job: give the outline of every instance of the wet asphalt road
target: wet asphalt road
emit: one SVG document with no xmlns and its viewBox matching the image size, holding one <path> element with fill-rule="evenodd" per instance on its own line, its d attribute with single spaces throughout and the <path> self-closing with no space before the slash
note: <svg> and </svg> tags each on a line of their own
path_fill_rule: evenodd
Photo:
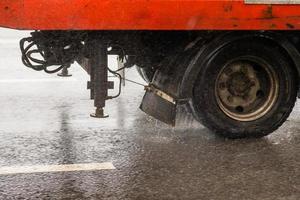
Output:
<svg viewBox="0 0 300 200">
<path fill-rule="evenodd" d="M 25 68 L 20 61 L 20 55 L 15 37 L 23 34 L 1 30 L 0 35 L 0 143 L 0 167 L 9 166 L 92 163 L 112 162 L 117 169 L 110 170 L 24 174 L 0 175 L 0 199 L 63 199 L 144 200 L 204 200 L 208 199 L 219 200 L 235 199 L 282 200 L 300 200 L 300 104 L 298 103 L 288 121 L 277 131 L 266 138 L 255 140 L 239 140 L 231 141 L 216 137 L 200 125 L 181 123 L 181 127 L 171 128 L 149 117 L 137 108 L 143 95 L 143 87 L 128 83 L 120 98 L 108 102 L 106 111 L 111 117 L 106 119 L 93 119 L 88 116 L 93 110 L 93 102 L 89 100 L 89 93 L 86 89 L 87 74 L 76 65 L 71 70 L 73 77 L 64 79 Z M 132 69 L 128 74 L 129 78 L 142 81 Z"/>
</svg>

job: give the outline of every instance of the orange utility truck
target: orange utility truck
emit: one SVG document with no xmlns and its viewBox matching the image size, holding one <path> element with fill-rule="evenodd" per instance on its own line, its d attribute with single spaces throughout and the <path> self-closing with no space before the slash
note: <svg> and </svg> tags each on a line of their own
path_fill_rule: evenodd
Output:
<svg viewBox="0 0 300 200">
<path fill-rule="evenodd" d="M 259 137 L 265 136 L 277 129 L 288 117 L 292 110 L 296 100 L 299 87 L 300 65 L 300 0 L 71 0 L 0 0 L 0 26 L 14 29 L 35 30 L 30 36 L 21 40 L 22 61 L 26 66 L 35 70 L 53 73 L 67 69 L 75 60 L 88 72 L 91 78 L 88 84 L 96 110 L 94 117 L 106 117 L 104 113 L 105 101 L 120 95 L 109 96 L 107 90 L 113 88 L 113 83 L 107 80 L 108 71 L 121 79 L 120 71 L 110 69 L 107 63 L 107 56 L 111 54 L 118 55 L 124 62 L 124 68 L 137 66 L 139 73 L 150 84 L 145 87 L 146 93 L 140 108 L 151 116 L 175 126 L 178 109 L 184 107 L 186 111 L 193 113 L 194 118 L 216 133 L 228 138 Z"/>
</svg>

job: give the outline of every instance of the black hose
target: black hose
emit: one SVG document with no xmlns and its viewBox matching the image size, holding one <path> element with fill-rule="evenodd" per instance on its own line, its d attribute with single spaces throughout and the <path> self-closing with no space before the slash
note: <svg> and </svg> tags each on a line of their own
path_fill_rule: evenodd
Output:
<svg viewBox="0 0 300 200">
<path fill-rule="evenodd" d="M 72 63 L 70 63 L 72 59 L 68 59 L 68 62 L 62 62 L 59 64 L 49 63 L 46 58 L 43 51 L 33 39 L 32 37 L 27 37 L 29 38 L 23 38 L 20 42 L 20 47 L 22 55 L 22 61 L 25 66 L 37 71 L 42 71 L 42 70 L 49 74 L 56 73 L 63 69 L 65 65 L 66 66 L 70 65 Z M 54 65 L 58 65 L 60 66 L 52 70 L 48 68 Z M 39 54 L 43 58 L 39 59 L 34 57 L 35 54 Z M 26 43 L 28 43 L 27 47 Z"/>
</svg>

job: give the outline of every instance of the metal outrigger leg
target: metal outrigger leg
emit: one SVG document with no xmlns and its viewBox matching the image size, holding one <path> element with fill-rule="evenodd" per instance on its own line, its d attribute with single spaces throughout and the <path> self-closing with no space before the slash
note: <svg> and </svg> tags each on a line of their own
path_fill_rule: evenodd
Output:
<svg viewBox="0 0 300 200">
<path fill-rule="evenodd" d="M 108 98 L 108 62 L 107 47 L 104 43 L 99 40 L 95 40 L 90 42 L 89 46 L 90 52 L 90 57 L 88 60 L 88 64 L 90 72 L 90 83 L 89 81 L 88 87 L 91 91 L 91 97 L 94 101 L 94 105 L 96 108 L 95 113 L 94 113 L 90 115 L 91 117 L 100 118 L 106 118 L 109 116 L 105 114 L 104 115 L 104 111 L 105 103 Z"/>
</svg>

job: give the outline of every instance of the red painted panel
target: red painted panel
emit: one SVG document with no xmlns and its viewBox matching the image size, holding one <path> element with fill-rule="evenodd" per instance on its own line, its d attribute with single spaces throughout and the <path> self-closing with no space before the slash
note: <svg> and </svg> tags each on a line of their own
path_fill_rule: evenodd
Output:
<svg viewBox="0 0 300 200">
<path fill-rule="evenodd" d="M 9 27 L 18 29 L 61 30 L 71 29 L 81 30 L 85 29 L 94 30 L 288 30 L 295 29 L 300 30 L 300 5 L 245 5 L 243 0 L 0 0 L 0 26 Z"/>
<path fill-rule="evenodd" d="M 23 14 L 24 9 L 23 8 L 23 0 L 0 0 L 0 27 L 10 27 L 15 28 L 23 26 L 25 22 L 24 21 L 21 17 Z"/>
</svg>

